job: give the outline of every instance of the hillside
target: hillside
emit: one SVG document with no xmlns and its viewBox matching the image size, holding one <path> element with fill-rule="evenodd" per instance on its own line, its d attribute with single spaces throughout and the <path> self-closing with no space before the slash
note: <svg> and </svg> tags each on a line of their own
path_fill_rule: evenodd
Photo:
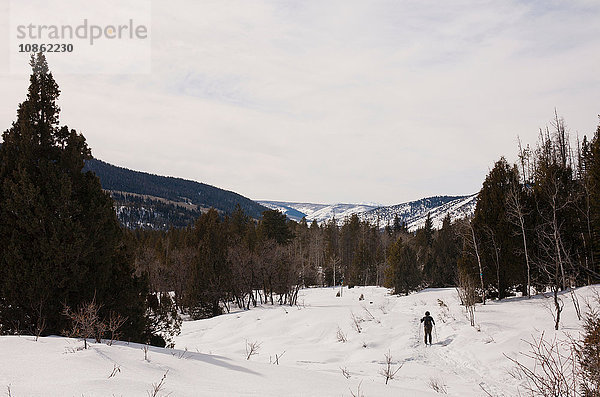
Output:
<svg viewBox="0 0 600 397">
<path fill-rule="evenodd" d="M 89 350 L 80 350 L 84 343 L 74 339 L 55 337 L 40 338 L 37 342 L 30 336 L 0 336 L 0 385 L 13 396 L 55 395 L 100 396 L 113 395 L 144 396 L 166 375 L 160 395 L 187 396 L 357 396 L 358 387 L 364 396 L 436 396 L 432 384 L 439 385 L 450 396 L 516 396 L 520 382 L 508 374 L 513 365 L 506 356 L 528 363 L 519 352 L 527 351 L 527 341 L 544 333 L 547 338 L 577 336 L 582 328 L 568 293 L 562 295 L 564 307 L 561 330 L 553 331 L 553 318 L 546 308 L 548 299 L 541 295 L 529 299 L 515 298 L 478 305 L 476 313 L 476 327 L 470 326 L 454 289 L 429 289 L 406 296 L 390 295 L 387 289 L 375 287 L 344 288 L 342 297 L 336 298 L 337 288 L 301 289 L 298 307 L 270 305 L 204 320 L 184 322 L 181 335 L 175 339 L 177 350 L 150 347 L 146 361 L 140 344 L 119 343 L 112 346 L 92 343 Z M 424 347 L 419 320 L 425 310 L 430 310 L 436 322 L 433 346 Z M 387 352 L 392 356 L 392 368 L 400 370 L 387 386 L 381 373 Z M 583 303 L 595 295 L 600 286 L 579 288 L 575 293 Z M 256 354 L 247 359 L 246 345 L 255 341 L 259 347 Z M 354 326 L 353 315 L 362 329 L 360 334 Z M 346 342 L 339 341 L 339 332 L 345 336 Z M 365 301 L 358 299 L 363 293 Z"/>
<path fill-rule="evenodd" d="M 433 222 L 433 228 L 440 228 L 445 217 L 449 214 L 453 221 L 473 214 L 477 200 L 477 194 L 467 196 L 437 196 L 401 204 L 390 206 L 376 208 L 360 214 L 362 219 L 366 219 L 374 223 L 378 222 L 382 226 L 390 224 L 394 221 L 394 217 L 397 215 L 401 222 L 406 222 L 408 229 L 413 231 L 424 226 L 427 214 L 429 214 Z"/>
<path fill-rule="evenodd" d="M 334 218 L 340 223 L 346 218 L 356 213 L 361 219 L 369 221 L 382 227 L 393 222 L 396 215 L 412 231 L 423 226 L 428 212 L 433 220 L 434 229 L 441 227 L 442 220 L 448 213 L 455 220 L 473 214 L 477 200 L 477 194 L 465 196 L 436 196 L 390 206 L 379 206 L 371 204 L 320 204 L 262 200 L 254 201 L 236 193 L 205 184 L 180 178 L 160 176 L 116 166 L 97 159 L 86 161 L 85 171 L 93 171 L 100 178 L 103 188 L 110 192 L 115 202 L 117 213 L 121 222 L 126 226 L 131 228 L 142 227 L 158 229 L 165 229 L 172 226 L 183 227 L 193 222 L 201 212 L 213 207 L 223 213 L 231 213 L 238 203 L 246 213 L 257 220 L 266 209 L 279 210 L 292 220 L 299 221 L 304 217 L 309 221 L 315 220 L 320 224 Z"/>
<path fill-rule="evenodd" d="M 378 206 L 371 204 L 319 204 L 261 200 L 254 201 L 239 194 L 202 183 L 180 178 L 162 176 L 133 170 L 113 165 L 97 159 L 92 159 L 87 161 L 83 171 L 92 171 L 100 178 L 103 189 L 107 190 L 114 199 L 118 217 L 122 224 L 130 228 L 140 227 L 158 229 L 167 229 L 171 227 L 183 227 L 189 225 L 204 211 L 212 207 L 225 214 L 231 213 L 239 204 L 246 213 L 256 219 L 260 218 L 263 212 L 268 209 L 279 210 L 292 220 L 299 221 L 304 217 L 309 221 L 315 220 L 320 224 L 334 218 L 340 223 L 346 218 L 356 213 L 360 218 L 382 226 L 392 223 L 396 215 L 412 231 L 423 226 L 426 217 L 429 212 L 435 228 L 439 228 L 444 217 L 448 214 L 455 220 L 472 214 L 476 206 L 477 194 L 466 196 L 436 196 L 390 206 Z"/>
<path fill-rule="evenodd" d="M 377 206 L 365 204 L 334 204 L 330 205 L 324 204 L 300 203 L 273 201 L 259 201 L 259 203 L 269 208 L 279 210 L 287 215 L 291 219 L 298 221 L 304 217 L 309 221 L 316 220 L 319 224 L 334 218 L 340 223 L 347 217 L 356 214 L 363 220 L 367 220 L 374 224 L 378 224 L 382 227 L 393 223 L 395 216 L 399 218 L 400 222 L 405 222 L 411 231 L 423 226 L 428 213 L 431 217 L 435 228 L 441 227 L 442 220 L 448 214 L 455 220 L 472 214 L 475 208 L 477 194 L 466 196 L 436 196 L 390 206 Z"/>
<path fill-rule="evenodd" d="M 115 201 L 117 212 L 122 223 L 129 227 L 144 227 L 162 229 L 172 226 L 184 226 L 192 222 L 200 213 L 212 207 L 225 214 L 233 212 L 238 204 L 248 215 L 258 219 L 267 208 L 239 194 L 202 183 L 173 177 L 166 177 L 115 166 L 97 159 L 93 159 L 86 162 L 84 171 L 93 171 L 100 179 L 103 189 L 110 191 Z"/>
<path fill-rule="evenodd" d="M 336 220 L 341 221 L 355 213 L 359 214 L 365 212 L 378 208 L 372 205 L 358 204 L 325 204 L 301 203 L 274 201 L 259 201 L 259 203 L 271 209 L 278 210 L 285 214 L 290 219 L 298 221 L 305 217 L 308 221 L 316 220 L 319 224 L 327 221 L 335 217 Z"/>
</svg>

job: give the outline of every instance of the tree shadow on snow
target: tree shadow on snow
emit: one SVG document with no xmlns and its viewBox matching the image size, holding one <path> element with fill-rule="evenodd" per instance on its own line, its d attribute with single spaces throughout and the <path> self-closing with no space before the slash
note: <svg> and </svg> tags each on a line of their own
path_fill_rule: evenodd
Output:
<svg viewBox="0 0 600 397">
<path fill-rule="evenodd" d="M 192 352 L 188 350 L 171 349 L 148 346 L 150 353 L 168 355 L 184 360 L 191 360 L 200 361 L 205 363 L 222 367 L 228 369 L 253 375 L 262 376 L 262 374 L 241 366 L 233 364 L 231 359 L 221 356 L 207 354 L 196 352 Z M 137 349 L 143 348 L 145 345 L 134 343 L 115 341 L 114 344 L 115 345 Z"/>
</svg>

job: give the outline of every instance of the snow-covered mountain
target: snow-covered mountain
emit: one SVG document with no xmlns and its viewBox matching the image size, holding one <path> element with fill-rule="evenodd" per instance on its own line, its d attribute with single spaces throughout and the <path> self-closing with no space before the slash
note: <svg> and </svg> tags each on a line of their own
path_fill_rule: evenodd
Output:
<svg viewBox="0 0 600 397">
<path fill-rule="evenodd" d="M 341 221 L 355 213 L 359 214 L 369 212 L 379 207 L 366 204 L 342 204 L 344 203 L 330 204 L 296 203 L 291 202 L 269 201 L 258 201 L 258 203 L 268 208 L 278 210 L 285 214 L 290 219 L 298 221 L 305 217 L 309 221 L 315 220 L 319 223 L 325 222 L 335 217 L 335 219 Z"/>
<path fill-rule="evenodd" d="M 408 229 L 413 231 L 424 226 L 428 212 L 432 220 L 434 228 L 440 228 L 445 217 L 449 214 L 453 221 L 473 214 L 475 207 L 477 198 L 477 194 L 466 196 L 437 196 L 401 204 L 390 206 L 376 208 L 360 215 L 362 219 L 367 220 L 374 224 L 378 224 L 382 227 L 388 224 L 392 224 L 395 216 L 397 215 L 401 222 L 406 222 Z"/>
<path fill-rule="evenodd" d="M 471 215 L 475 209 L 477 194 L 465 196 L 436 196 L 390 206 L 379 206 L 367 204 L 325 204 L 299 203 L 275 201 L 259 201 L 260 204 L 269 208 L 278 210 L 286 214 L 290 219 L 298 221 L 304 217 L 309 221 L 316 220 L 319 224 L 334 218 L 340 223 L 353 214 L 357 214 L 361 219 L 369 221 L 382 227 L 392 223 L 396 215 L 401 222 L 405 222 L 411 231 L 423 227 L 428 212 L 433 220 L 434 229 L 441 227 L 443 218 L 449 213 L 452 220 Z"/>
</svg>

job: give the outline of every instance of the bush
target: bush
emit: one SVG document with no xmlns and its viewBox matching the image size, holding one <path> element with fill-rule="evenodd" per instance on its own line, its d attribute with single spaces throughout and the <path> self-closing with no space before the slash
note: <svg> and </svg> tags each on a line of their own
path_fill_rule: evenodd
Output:
<svg viewBox="0 0 600 397">
<path fill-rule="evenodd" d="M 594 305 L 589 305 L 589 310 L 584 320 L 583 329 L 584 327 L 584 334 L 582 340 L 577 344 L 576 349 L 578 362 L 581 368 L 582 376 L 581 387 L 585 397 L 600 396 L 600 315 L 598 307 L 600 306 L 600 295 L 596 295 L 594 301 Z"/>
</svg>

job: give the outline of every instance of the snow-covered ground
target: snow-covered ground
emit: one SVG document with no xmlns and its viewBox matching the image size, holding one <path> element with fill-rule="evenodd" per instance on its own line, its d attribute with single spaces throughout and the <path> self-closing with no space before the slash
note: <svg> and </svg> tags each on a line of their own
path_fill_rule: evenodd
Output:
<svg viewBox="0 0 600 397">
<path fill-rule="evenodd" d="M 58 337 L 42 338 L 36 342 L 32 336 L 0 337 L 0 387 L 5 394 L 10 386 L 11 396 L 144 396 L 167 373 L 161 395 L 182 396 L 356 396 L 359 387 L 363 396 L 437 396 L 429 384 L 433 382 L 445 386 L 448 396 L 517 396 L 517 381 L 508 374 L 513 365 L 505 356 L 517 357 L 527 348 L 526 341 L 545 332 L 546 336 L 564 338 L 566 333 L 577 334 L 580 328 L 569 294 L 563 295 L 564 309 L 561 330 L 555 333 L 550 308 L 551 299 L 540 296 L 531 299 L 515 298 L 476 307 L 476 327 L 470 326 L 454 289 L 430 289 L 404 297 L 391 296 L 387 289 L 372 287 L 358 287 L 343 291 L 342 297 L 336 297 L 337 288 L 301 290 L 298 307 L 266 306 L 205 320 L 184 322 L 181 335 L 175 340 L 177 350 L 151 348 L 145 361 L 141 345 L 121 343 L 116 345 L 92 344 L 90 349 L 82 351 L 82 341 Z M 425 347 L 419 320 L 428 309 L 437 321 L 433 346 Z M 387 386 L 381 372 L 387 352 L 393 357 L 392 369 L 402 366 Z M 576 293 L 583 308 L 597 286 L 579 289 Z M 247 360 L 247 344 L 259 345 L 258 352 Z M 346 342 L 338 342 L 338 330 L 348 338 Z M 358 320 L 361 332 L 354 325 L 353 316 Z"/>
</svg>

